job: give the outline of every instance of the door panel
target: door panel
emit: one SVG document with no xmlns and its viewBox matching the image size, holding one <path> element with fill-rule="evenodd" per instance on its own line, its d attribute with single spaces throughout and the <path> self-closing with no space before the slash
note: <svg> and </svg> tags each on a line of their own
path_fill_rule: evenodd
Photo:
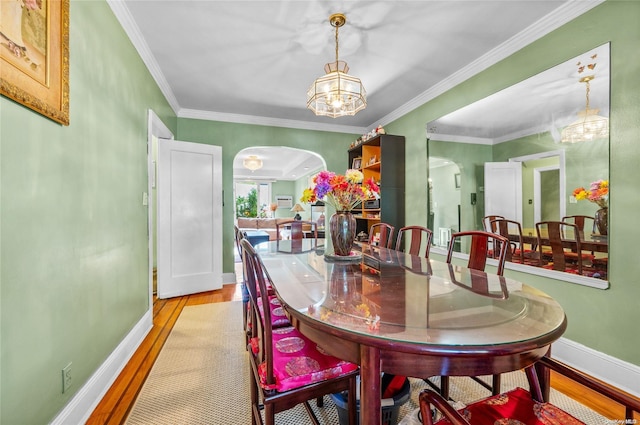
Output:
<svg viewBox="0 0 640 425">
<path fill-rule="evenodd" d="M 158 298 L 167 298 L 217 289 L 222 287 L 222 182 L 221 147 L 202 144 L 159 139 L 158 178 Z"/>
<path fill-rule="evenodd" d="M 520 162 L 496 162 L 492 163 L 485 163 L 485 215 L 499 215 L 512 220 L 522 223 L 522 171 Z"/>
</svg>

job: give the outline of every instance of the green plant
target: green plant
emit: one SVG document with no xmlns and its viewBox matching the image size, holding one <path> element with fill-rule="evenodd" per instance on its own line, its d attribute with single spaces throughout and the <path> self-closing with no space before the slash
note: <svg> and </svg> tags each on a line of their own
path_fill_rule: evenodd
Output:
<svg viewBox="0 0 640 425">
<path fill-rule="evenodd" d="M 249 191 L 246 197 L 240 196 L 236 197 L 236 217 L 257 217 L 258 211 L 258 203 L 257 190 L 254 188 Z"/>
</svg>

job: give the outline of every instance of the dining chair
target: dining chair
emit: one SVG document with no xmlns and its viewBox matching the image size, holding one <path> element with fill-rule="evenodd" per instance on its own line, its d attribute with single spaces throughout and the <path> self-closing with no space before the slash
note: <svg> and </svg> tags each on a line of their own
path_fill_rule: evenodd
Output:
<svg viewBox="0 0 640 425">
<path fill-rule="evenodd" d="M 241 241 L 244 237 L 244 235 L 237 225 L 234 224 L 235 245 L 238 255 L 242 262 L 242 277 L 236 277 L 237 280 L 239 280 L 242 297 L 243 326 L 243 329 L 247 337 L 247 341 L 248 343 L 249 333 L 248 319 L 249 311 L 249 294 L 247 290 L 245 280 L 246 272 L 244 264 L 242 252 Z"/>
<path fill-rule="evenodd" d="M 370 227 L 368 243 L 371 247 L 375 245 L 390 249 L 392 248 L 393 240 L 393 235 L 395 227 L 389 224 L 383 222 L 374 224 Z"/>
<path fill-rule="evenodd" d="M 496 274 L 503 275 L 504 267 L 507 251 L 509 248 L 509 239 L 496 233 L 477 230 L 453 233 L 449 244 L 446 262 L 450 263 L 453 256 L 454 247 L 464 238 L 471 238 L 469 249 L 469 253 L 468 268 L 483 271 L 485 270 L 486 262 L 487 258 L 494 258 L 497 262 L 497 269 Z"/>
<path fill-rule="evenodd" d="M 506 254 L 506 261 L 536 266 L 540 265 L 537 250 L 529 249 L 525 248 L 521 224 L 517 221 L 505 219 L 496 219 L 490 221 L 490 227 L 495 229 L 494 233 L 496 233 L 509 239 L 510 244 Z"/>
<path fill-rule="evenodd" d="M 355 425 L 357 409 L 356 400 L 356 378 L 358 374 L 358 366 L 323 353 L 314 342 L 291 326 L 273 329 L 271 317 L 272 310 L 268 308 L 260 309 L 260 305 L 270 305 L 277 297 L 268 293 L 267 284 L 271 279 L 265 269 L 261 258 L 248 241 L 244 239 L 240 242 L 247 271 L 247 285 L 254 324 L 249 346 L 251 371 L 250 378 L 252 425 L 261 424 L 274 425 L 276 414 L 302 403 L 314 424 L 320 424 L 308 401 L 316 398 L 318 406 L 322 406 L 322 396 L 347 391 L 349 424 Z M 264 410 L 264 422 L 262 416 Z"/>
<path fill-rule="evenodd" d="M 412 226 L 406 226 L 399 229 L 398 231 L 395 248 L 396 251 L 403 251 L 403 243 L 405 247 L 404 251 L 409 254 L 419 256 L 421 247 L 424 246 L 424 257 L 428 259 L 433 236 L 433 232 L 428 228 L 421 226 L 414 225 Z"/>
<path fill-rule="evenodd" d="M 525 369 L 529 385 L 529 391 L 519 387 L 507 392 L 474 402 L 457 411 L 442 396 L 430 389 L 423 390 L 419 396 L 419 406 L 424 425 L 452 424 L 457 425 L 512 424 L 545 424 L 550 423 L 568 425 L 584 423 L 559 407 L 549 402 L 549 392 L 542 389 L 537 371 L 541 372 L 548 380 L 551 371 L 607 398 L 610 403 L 617 403 L 623 406 L 626 418 L 617 422 L 624 423 L 634 423 L 640 408 L 640 400 L 618 389 L 603 383 L 576 369 L 570 367 L 550 357 L 544 357 Z M 435 423 L 432 405 L 441 415 L 440 419 Z"/>
<path fill-rule="evenodd" d="M 548 269 L 583 275 L 586 270 L 585 262 L 591 263 L 594 257 L 593 255 L 582 251 L 581 242 L 581 234 L 578 226 L 567 222 L 557 221 L 543 221 L 536 224 L 539 254 L 541 262 L 541 266 Z"/>
<path fill-rule="evenodd" d="M 502 276 L 504 271 L 504 266 L 509 248 L 509 239 L 496 233 L 475 230 L 453 233 L 449 244 L 446 262 L 450 264 L 453 256 L 454 247 L 458 241 L 464 238 L 471 238 L 469 253 L 468 268 L 481 271 L 485 270 L 486 262 L 488 258 L 494 258 L 497 262 L 497 269 L 495 274 Z M 499 374 L 492 375 L 492 383 L 490 387 L 483 381 L 475 377 L 471 378 L 486 388 L 491 390 L 493 394 L 499 394 L 501 385 L 501 379 Z M 449 388 L 449 376 L 440 376 L 440 394 L 446 399 L 448 398 Z"/>
<path fill-rule="evenodd" d="M 281 240 L 284 236 L 288 234 L 290 240 L 299 240 L 305 238 L 305 233 L 307 233 L 317 241 L 318 234 L 317 229 L 317 223 L 312 221 L 296 220 L 292 220 L 288 221 L 279 221 L 276 225 L 276 239 Z"/>
<path fill-rule="evenodd" d="M 505 217 L 498 215 L 487 215 L 482 218 L 482 220 L 483 230 L 487 232 L 491 232 L 495 233 L 496 229 L 491 225 L 491 221 L 494 220 L 501 219 L 505 219 Z"/>
<path fill-rule="evenodd" d="M 561 221 L 575 224 L 582 233 L 580 235 L 584 235 L 585 230 L 588 232 L 596 233 L 595 218 L 591 216 L 581 215 L 572 215 L 570 216 L 564 216 Z"/>
</svg>

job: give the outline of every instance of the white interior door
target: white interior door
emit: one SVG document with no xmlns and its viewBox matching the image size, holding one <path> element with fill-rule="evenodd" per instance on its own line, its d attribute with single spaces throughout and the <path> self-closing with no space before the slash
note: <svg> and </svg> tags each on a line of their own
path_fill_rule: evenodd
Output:
<svg viewBox="0 0 640 425">
<path fill-rule="evenodd" d="M 511 220 L 514 220 L 522 223 L 522 171 L 520 162 L 493 162 L 491 163 L 485 163 L 484 173 L 485 185 L 485 215 L 499 215 Z"/>
<path fill-rule="evenodd" d="M 222 288 L 222 147 L 163 139 L 158 140 L 158 233 L 158 258 L 157 262 L 158 274 L 158 298 L 167 298 Z"/>
</svg>

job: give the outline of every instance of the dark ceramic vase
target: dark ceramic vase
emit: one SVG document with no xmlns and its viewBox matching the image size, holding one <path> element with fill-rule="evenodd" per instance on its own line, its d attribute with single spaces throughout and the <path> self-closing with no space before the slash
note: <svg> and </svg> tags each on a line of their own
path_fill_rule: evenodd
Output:
<svg viewBox="0 0 640 425">
<path fill-rule="evenodd" d="M 331 216 L 329 220 L 329 229 L 335 256 L 349 256 L 352 249 L 356 234 L 356 220 L 352 213 L 347 211 L 338 211 Z"/>
</svg>

